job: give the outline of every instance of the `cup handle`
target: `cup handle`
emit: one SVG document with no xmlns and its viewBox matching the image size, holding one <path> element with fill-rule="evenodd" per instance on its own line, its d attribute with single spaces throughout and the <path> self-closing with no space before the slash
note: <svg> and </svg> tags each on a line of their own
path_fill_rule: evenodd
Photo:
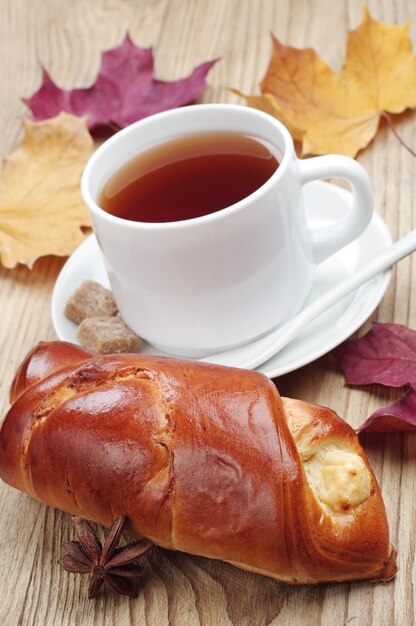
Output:
<svg viewBox="0 0 416 626">
<path fill-rule="evenodd" d="M 371 184 L 365 169 L 356 161 L 348 157 L 339 155 L 326 155 L 298 161 L 300 169 L 301 185 L 319 179 L 334 177 L 345 179 L 351 186 L 353 199 L 351 212 L 343 219 L 336 223 L 329 226 L 310 229 L 311 239 L 313 252 L 316 263 L 320 263 L 340 249 L 358 237 L 364 230 L 370 221 L 373 213 L 373 201 Z"/>
</svg>

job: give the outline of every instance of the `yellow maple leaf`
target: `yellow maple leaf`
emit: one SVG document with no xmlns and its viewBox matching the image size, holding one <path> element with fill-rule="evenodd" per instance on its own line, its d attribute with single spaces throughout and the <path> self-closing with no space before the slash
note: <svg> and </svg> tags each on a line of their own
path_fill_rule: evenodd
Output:
<svg viewBox="0 0 416 626">
<path fill-rule="evenodd" d="M 376 133 L 382 112 L 401 113 L 407 108 L 416 108 L 416 62 L 409 35 L 409 25 L 389 25 L 372 19 L 365 8 L 361 25 L 354 31 L 349 32 L 345 63 L 338 76 L 322 61 L 313 49 L 299 49 L 282 45 L 273 36 L 273 52 L 266 74 L 260 85 L 261 96 L 248 96 L 233 90 L 246 98 L 249 105 L 271 113 L 286 125 L 294 138 L 302 142 L 302 154 L 325 154 L 333 152 L 354 156 L 372 140 Z"/>
<path fill-rule="evenodd" d="M 80 191 L 80 179 L 83 168 L 92 151 L 93 141 L 87 129 L 86 119 L 63 113 L 55 117 L 41 122 L 24 121 L 24 134 L 20 147 L 5 159 L 0 178 L 0 255 L 2 264 L 9 269 L 21 262 L 31 268 L 37 258 L 47 255 L 68 256 L 85 236 L 80 227 L 91 224 Z"/>
</svg>

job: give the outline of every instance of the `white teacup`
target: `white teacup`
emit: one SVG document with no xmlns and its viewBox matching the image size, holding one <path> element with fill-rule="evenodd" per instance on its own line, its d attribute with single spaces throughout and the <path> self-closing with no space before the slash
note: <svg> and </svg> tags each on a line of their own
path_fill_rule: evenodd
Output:
<svg viewBox="0 0 416 626">
<path fill-rule="evenodd" d="M 175 355 L 201 356 L 222 351 L 254 340 L 295 315 L 301 308 L 313 282 L 316 265 L 358 237 L 369 223 L 373 211 L 371 186 L 365 170 L 354 160 L 343 156 L 331 155 L 302 160 L 296 158 L 292 139 L 287 129 L 273 117 L 249 107 L 221 104 L 203 104 L 175 109 L 149 117 L 124 129 L 105 142 L 91 157 L 82 176 L 82 193 L 90 212 L 98 241 L 103 254 L 112 289 L 122 318 L 134 332 L 158 348 Z M 132 158 L 152 147 L 178 137 L 208 131 L 233 131 L 254 137 L 267 144 L 280 164 L 269 180 L 249 196 L 231 206 L 205 216 L 182 221 L 162 223 L 134 222 L 111 215 L 98 206 L 100 194 L 106 182 Z M 307 223 L 301 196 L 302 185 L 313 180 L 339 176 L 348 181 L 353 191 L 353 207 L 348 217 L 331 227 L 313 228 Z"/>
</svg>

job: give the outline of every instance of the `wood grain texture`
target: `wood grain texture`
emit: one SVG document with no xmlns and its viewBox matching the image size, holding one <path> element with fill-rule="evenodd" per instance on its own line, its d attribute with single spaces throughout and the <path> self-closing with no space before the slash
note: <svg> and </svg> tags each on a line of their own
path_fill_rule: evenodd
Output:
<svg viewBox="0 0 416 626">
<path fill-rule="evenodd" d="M 227 564 L 156 549 L 146 564 L 148 572 L 139 599 L 131 601 L 108 593 L 94 602 L 86 600 L 86 579 L 69 575 L 56 564 L 62 553 L 62 542 L 74 537 L 68 516 L 40 504 L 1 483 L 0 488 L 0 625 L 107 625 L 194 626 L 333 625 L 369 626 L 413 624 L 416 605 L 415 523 L 416 515 L 416 436 L 365 436 L 364 443 L 383 491 L 394 543 L 398 546 L 400 570 L 394 582 L 386 585 L 362 583 L 290 588 L 263 577 L 238 570 Z M 240 102 L 226 89 L 231 86 L 252 92 L 263 76 L 270 54 L 270 31 L 282 41 L 295 46 L 312 46 L 334 68 L 340 69 L 345 51 L 346 32 L 361 22 L 362 0 L 151 0 L 0 0 L 0 118 L 1 126 L 0 157 L 5 155 L 18 144 L 25 107 L 19 98 L 30 95 L 40 84 L 42 62 L 56 82 L 66 88 L 91 85 L 98 68 L 100 52 L 121 42 L 127 29 L 137 45 L 154 47 L 156 72 L 161 79 L 173 79 L 186 75 L 198 63 L 210 58 L 222 57 L 209 76 L 210 87 L 202 101 Z M 0 408 L 3 415 L 8 405 L 8 390 L 17 364 L 36 342 L 55 338 L 50 316 L 50 300 L 53 286 L 64 260 L 47 257 L 37 262 L 32 272 L 22 267 L 9 271 L 0 268 Z M 378 136 L 359 157 L 374 185 L 375 205 L 396 239 L 416 225 L 415 160 L 400 145 L 383 123 Z M 330 406 L 357 427 L 371 412 L 397 398 L 398 392 L 374 387 L 351 389 L 344 387 L 343 377 L 330 355 L 279 379 L 278 386 L 283 394 Z M 372 320 L 405 324 L 416 329 L 416 301 L 414 297 L 416 255 L 398 264 L 389 288 Z M 416 42 L 416 3 L 412 0 L 369 0 L 371 16 L 393 23 L 411 18 L 411 35 Z M 396 121 L 397 129 L 409 145 L 416 146 L 415 116 L 409 112 Z M 369 329 L 370 320 L 359 332 Z"/>
</svg>

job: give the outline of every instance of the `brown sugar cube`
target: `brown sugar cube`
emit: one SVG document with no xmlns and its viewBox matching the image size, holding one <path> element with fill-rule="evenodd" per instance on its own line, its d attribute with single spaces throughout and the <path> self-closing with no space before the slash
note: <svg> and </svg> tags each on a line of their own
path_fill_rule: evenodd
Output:
<svg viewBox="0 0 416 626">
<path fill-rule="evenodd" d="M 78 324 L 87 318 L 101 316 L 112 316 L 117 314 L 117 307 L 112 293 L 97 282 L 90 280 L 85 280 L 73 294 L 67 303 L 64 312 L 67 317 Z"/>
<path fill-rule="evenodd" d="M 105 317 L 93 317 L 84 319 L 79 326 L 77 333 L 77 337 L 83 347 L 101 354 L 106 354 L 132 352 L 136 352 L 140 342 L 140 340 L 125 324 L 120 317 L 111 317 L 107 316 Z"/>
</svg>

